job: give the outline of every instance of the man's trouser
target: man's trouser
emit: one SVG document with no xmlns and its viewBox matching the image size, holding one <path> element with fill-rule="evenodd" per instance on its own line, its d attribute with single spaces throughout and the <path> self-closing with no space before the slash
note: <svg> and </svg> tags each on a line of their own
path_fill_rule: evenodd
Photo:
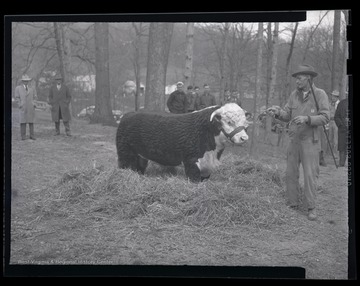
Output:
<svg viewBox="0 0 360 286">
<path fill-rule="evenodd" d="M 64 127 L 65 125 L 65 130 L 66 134 L 70 134 L 70 126 L 69 121 L 63 121 Z M 55 126 L 56 134 L 60 134 L 60 121 L 56 122 L 55 121 Z"/>
<path fill-rule="evenodd" d="M 22 140 L 25 140 L 26 138 L 26 123 L 20 123 L 20 127 L 21 135 Z M 30 138 L 35 138 L 34 135 L 34 127 L 33 123 L 27 123 L 29 124 Z"/>
<path fill-rule="evenodd" d="M 299 180 L 299 174 L 300 163 L 302 164 L 304 176 L 304 202 L 308 209 L 312 209 L 315 208 L 315 204 L 317 184 L 319 173 L 319 145 L 313 142 L 312 138 L 309 138 L 303 141 L 299 141 L 298 139 L 292 139 L 290 140 L 287 152 L 286 186 L 287 197 L 289 205 L 294 206 L 299 204 L 300 187 Z"/>
</svg>

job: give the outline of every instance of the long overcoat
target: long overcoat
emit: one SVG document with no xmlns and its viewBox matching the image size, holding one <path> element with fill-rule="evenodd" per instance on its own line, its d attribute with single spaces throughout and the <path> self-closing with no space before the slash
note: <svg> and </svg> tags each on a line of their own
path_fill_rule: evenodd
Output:
<svg viewBox="0 0 360 286">
<path fill-rule="evenodd" d="M 28 91 L 26 91 L 25 86 L 21 84 L 15 88 L 15 99 L 17 100 L 19 108 L 19 117 L 20 123 L 33 123 L 34 121 L 35 113 L 34 102 L 33 102 L 35 95 L 34 89 L 30 87 L 28 87 Z"/>
<path fill-rule="evenodd" d="M 347 149 L 348 129 L 348 121 L 349 117 L 348 110 L 348 100 L 347 98 L 345 99 L 340 101 L 337 107 L 334 118 L 336 124 L 338 128 L 338 151 L 346 151 Z"/>
<path fill-rule="evenodd" d="M 61 119 L 65 122 L 71 120 L 71 115 L 69 106 L 71 101 L 71 95 L 69 89 L 66 85 L 62 84 L 61 83 L 61 88 L 58 90 L 57 86 L 55 85 L 52 86 L 49 93 L 49 103 L 51 106 L 52 121 L 57 122 Z"/>
</svg>

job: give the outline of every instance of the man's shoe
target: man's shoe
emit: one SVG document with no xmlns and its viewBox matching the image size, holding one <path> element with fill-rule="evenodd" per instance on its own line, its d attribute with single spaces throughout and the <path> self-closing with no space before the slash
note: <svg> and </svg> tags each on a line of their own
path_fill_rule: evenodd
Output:
<svg viewBox="0 0 360 286">
<path fill-rule="evenodd" d="M 314 209 L 309 209 L 308 214 L 308 219 L 312 221 L 316 220 L 317 218 L 316 210 Z"/>
<path fill-rule="evenodd" d="M 36 140 L 36 138 L 32 136 L 29 138 L 32 140 Z"/>
<path fill-rule="evenodd" d="M 68 132 L 67 131 L 66 136 L 71 137 L 72 136 L 70 132 Z"/>
<path fill-rule="evenodd" d="M 60 132 L 55 132 L 54 136 L 56 136 L 60 135 Z"/>
</svg>

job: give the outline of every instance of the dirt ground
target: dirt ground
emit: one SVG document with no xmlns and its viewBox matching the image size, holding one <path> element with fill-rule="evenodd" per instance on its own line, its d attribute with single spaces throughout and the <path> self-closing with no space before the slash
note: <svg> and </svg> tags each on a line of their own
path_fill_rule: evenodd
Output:
<svg viewBox="0 0 360 286">
<path fill-rule="evenodd" d="M 321 168 L 317 198 L 318 219 L 310 222 L 303 211 L 292 211 L 291 225 L 281 225 L 273 229 L 260 229 L 248 227 L 233 229 L 202 229 L 185 227 L 170 231 L 164 227 L 157 233 L 152 232 L 152 227 L 126 233 L 121 231 L 123 222 L 119 221 L 108 225 L 93 229 L 90 233 L 83 233 L 74 225 L 64 225 L 60 218 L 49 221 L 39 221 L 28 213 L 33 204 L 32 195 L 38 190 L 58 179 L 67 171 L 102 165 L 109 167 L 116 167 L 117 159 L 115 145 L 116 128 L 89 124 L 85 121 L 73 120 L 71 124 L 73 137 L 65 137 L 63 124 L 60 136 L 53 136 L 54 127 L 49 114 L 37 110 L 35 129 L 37 140 L 20 140 L 19 125 L 14 108 L 11 143 L 12 171 L 11 183 L 12 195 L 11 232 L 11 264 L 37 264 L 75 260 L 79 263 L 118 264 L 183 265 L 250 266 L 292 266 L 305 267 L 307 279 L 348 279 L 348 168 L 336 169 L 330 156 L 326 158 L 328 165 Z M 260 160 L 284 170 L 285 162 L 284 147 L 280 148 L 259 144 L 257 153 Z M 247 156 L 248 148 L 230 147 L 225 151 Z M 71 237 L 85 237 L 90 235 L 93 239 L 66 241 Z M 157 244 L 166 243 L 165 251 L 157 252 Z M 221 241 L 212 239 L 215 232 L 222 232 Z M 97 261 L 88 261 L 88 257 L 97 257 Z M 105 243 L 108 247 L 105 252 L 102 248 Z"/>
</svg>

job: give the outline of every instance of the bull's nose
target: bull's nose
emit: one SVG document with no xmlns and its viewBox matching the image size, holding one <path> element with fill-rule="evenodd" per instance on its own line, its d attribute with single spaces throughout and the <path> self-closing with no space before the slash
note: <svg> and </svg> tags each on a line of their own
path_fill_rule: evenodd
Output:
<svg viewBox="0 0 360 286">
<path fill-rule="evenodd" d="M 248 135 L 243 135 L 239 138 L 243 141 L 245 141 L 249 139 Z"/>
</svg>

